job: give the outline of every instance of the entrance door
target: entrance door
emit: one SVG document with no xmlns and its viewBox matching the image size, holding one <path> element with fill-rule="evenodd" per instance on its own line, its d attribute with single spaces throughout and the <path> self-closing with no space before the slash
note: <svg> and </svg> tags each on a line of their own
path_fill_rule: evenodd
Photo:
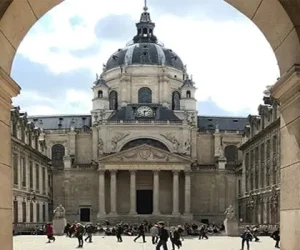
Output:
<svg viewBox="0 0 300 250">
<path fill-rule="evenodd" d="M 80 208 L 80 221 L 83 222 L 90 222 L 90 208 Z"/>
<path fill-rule="evenodd" d="M 153 208 L 153 191 L 151 190 L 137 190 L 137 203 L 136 201 L 137 207 L 137 213 L 140 214 L 152 214 Z"/>
</svg>

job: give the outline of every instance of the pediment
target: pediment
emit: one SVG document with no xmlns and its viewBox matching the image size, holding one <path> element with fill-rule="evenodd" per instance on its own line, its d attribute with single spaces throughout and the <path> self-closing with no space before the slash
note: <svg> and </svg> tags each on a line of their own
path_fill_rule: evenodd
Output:
<svg viewBox="0 0 300 250">
<path fill-rule="evenodd" d="M 160 149 L 147 145 L 142 145 L 130 149 L 128 150 L 123 151 L 104 157 L 99 160 L 99 163 L 124 162 L 129 162 L 133 163 L 136 162 L 143 163 L 141 162 L 154 163 L 178 163 L 183 164 L 181 163 L 189 164 L 192 162 L 190 158 L 165 151 L 165 150 Z"/>
</svg>

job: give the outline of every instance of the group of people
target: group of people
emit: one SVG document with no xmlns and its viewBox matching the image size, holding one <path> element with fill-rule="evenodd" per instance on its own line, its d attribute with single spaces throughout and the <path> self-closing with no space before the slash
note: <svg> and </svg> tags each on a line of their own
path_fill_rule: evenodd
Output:
<svg viewBox="0 0 300 250">
<path fill-rule="evenodd" d="M 258 227 L 256 226 L 255 225 L 252 229 L 250 226 L 246 226 L 245 230 L 244 231 L 241 235 L 242 241 L 242 246 L 241 250 L 245 250 L 244 249 L 246 243 L 247 249 L 248 250 L 250 250 L 250 241 L 253 241 L 253 239 L 257 242 L 260 240 L 257 235 L 258 233 Z M 275 240 L 275 248 L 279 248 L 280 236 L 280 230 L 278 227 L 270 236 L 271 238 Z"/>
<path fill-rule="evenodd" d="M 105 235 L 115 235 L 117 239 L 117 242 L 123 242 L 122 235 L 126 232 L 126 235 L 136 235 L 134 242 L 141 238 L 143 243 L 146 243 L 145 233 L 149 232 L 151 236 L 153 245 L 156 245 L 156 250 L 159 250 L 162 246 L 164 250 L 168 250 L 167 243 L 169 239 L 172 245 L 172 250 L 178 249 L 182 248 L 182 242 L 183 240 L 182 235 L 185 230 L 188 235 L 190 230 L 197 231 L 200 239 L 208 239 L 207 233 L 209 229 L 209 226 L 205 224 L 198 226 L 193 224 L 191 225 L 185 224 L 184 229 L 180 226 L 172 227 L 168 229 L 163 221 L 161 221 L 153 225 L 147 222 L 142 223 L 138 225 L 131 226 L 126 223 L 121 222 L 111 229 L 109 229 L 109 224 L 106 224 L 106 229 L 102 229 Z M 75 221 L 73 224 L 67 223 L 64 232 L 67 237 L 76 237 L 78 240 L 78 248 L 82 248 L 85 240 L 87 242 L 92 243 L 93 234 L 99 230 L 99 228 L 90 223 L 84 225 Z M 241 250 L 244 250 L 245 246 L 250 250 L 250 242 L 254 240 L 256 242 L 260 240 L 258 237 L 258 226 L 251 227 L 247 226 L 241 235 L 242 241 L 242 246 Z M 46 227 L 46 232 L 48 240 L 47 244 L 55 241 L 52 223 L 48 223 Z M 280 236 L 280 231 L 278 227 L 270 236 L 275 240 L 275 248 L 279 248 Z M 86 238 L 84 239 L 85 234 Z M 134 232 L 136 233 L 129 233 Z"/>
</svg>

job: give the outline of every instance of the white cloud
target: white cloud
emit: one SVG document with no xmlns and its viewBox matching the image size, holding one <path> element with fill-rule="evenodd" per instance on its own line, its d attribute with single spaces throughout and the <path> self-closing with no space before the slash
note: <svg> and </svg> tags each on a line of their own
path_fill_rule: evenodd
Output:
<svg viewBox="0 0 300 250">
<path fill-rule="evenodd" d="M 12 101 L 15 106 L 20 106 L 22 110 L 30 115 L 39 115 L 68 114 L 84 114 L 89 112 L 92 108 L 92 92 L 78 90 L 72 89 L 67 89 L 60 97 L 54 96 L 56 97 L 49 98 L 44 94 L 33 91 L 22 91 L 20 96 Z"/>
<path fill-rule="evenodd" d="M 197 99 L 202 101 L 210 98 L 219 106 L 227 111 L 237 113 L 242 110 L 250 109 L 254 114 L 262 98 L 262 93 L 266 85 L 274 84 L 279 74 L 274 54 L 264 37 L 256 27 L 249 20 L 229 21 L 198 20 L 191 18 L 182 18 L 170 15 L 163 15 L 156 20 L 156 34 L 160 40 L 179 54 L 188 67 L 189 73 L 193 75 L 198 88 Z M 50 23 L 46 29 L 39 24 L 24 40 L 19 49 L 20 53 L 32 61 L 46 65 L 54 73 L 61 73 L 83 68 L 90 69 L 92 75 L 101 70 L 102 65 L 115 50 L 125 45 L 126 41 L 113 41 L 97 40 L 94 29 L 98 20 L 111 14 L 129 14 L 133 19 L 138 20 L 141 9 L 141 0 L 126 1 L 114 0 L 107 1 L 91 0 L 70 0 L 62 4 L 49 13 Z M 70 51 L 88 48 L 95 45 L 101 48 L 99 53 L 91 56 L 79 57 L 74 56 Z M 68 91 L 66 102 L 78 98 L 76 90 Z M 83 22 L 75 26 L 71 26 L 70 19 L 76 16 Z M 83 97 L 86 99 L 80 108 L 90 108 L 91 104 L 90 98 Z M 59 48 L 55 53 L 51 48 Z"/>
</svg>

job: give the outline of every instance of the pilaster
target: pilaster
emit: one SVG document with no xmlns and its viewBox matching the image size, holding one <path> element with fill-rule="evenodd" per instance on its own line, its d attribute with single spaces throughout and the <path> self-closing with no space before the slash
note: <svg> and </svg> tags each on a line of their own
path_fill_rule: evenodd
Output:
<svg viewBox="0 0 300 250">
<path fill-rule="evenodd" d="M 298 222 L 299 221 L 300 205 L 300 199 L 299 192 L 300 188 L 299 184 L 300 174 L 300 147 L 299 149 L 300 141 L 300 70 L 300 65 L 294 65 L 286 74 L 281 77 L 271 90 L 272 95 L 280 102 L 280 116 L 281 156 L 281 192 L 280 196 L 281 202 L 280 206 L 281 212 L 280 216 L 281 220 L 280 227 L 281 239 L 281 244 L 280 248 L 283 250 L 296 250 L 298 249 L 300 234 Z"/>
</svg>

